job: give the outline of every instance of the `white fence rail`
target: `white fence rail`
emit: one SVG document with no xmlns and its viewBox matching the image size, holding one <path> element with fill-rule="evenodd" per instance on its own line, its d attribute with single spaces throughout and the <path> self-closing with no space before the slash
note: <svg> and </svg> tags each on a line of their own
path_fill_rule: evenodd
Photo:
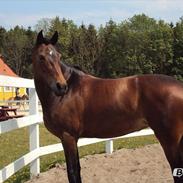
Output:
<svg viewBox="0 0 183 183">
<path fill-rule="evenodd" d="M 27 79 L 10 77 L 4 76 L 0 76 L 0 86 L 21 87 L 29 88 L 29 116 L 21 117 L 23 118 L 11 119 L 6 121 L 0 122 L 0 134 L 24 127 L 29 127 L 29 146 L 30 152 L 21 157 L 0 170 L 0 183 L 4 181 L 26 165 L 30 164 L 30 175 L 36 175 L 40 173 L 40 156 L 56 152 L 64 150 L 61 143 L 40 147 L 39 142 L 39 125 L 42 121 L 42 117 L 39 113 L 38 108 L 38 101 L 33 80 Z M 99 142 L 106 141 L 106 153 L 113 153 L 113 139 L 109 139 L 85 138 L 78 141 L 78 146 L 82 146 L 91 144 Z M 151 129 L 147 129 L 136 132 L 117 138 L 141 136 L 154 134 Z"/>
</svg>

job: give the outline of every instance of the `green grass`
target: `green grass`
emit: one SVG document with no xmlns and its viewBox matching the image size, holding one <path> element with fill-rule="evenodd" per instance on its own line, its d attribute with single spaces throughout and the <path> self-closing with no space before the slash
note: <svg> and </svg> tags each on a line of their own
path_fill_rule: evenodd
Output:
<svg viewBox="0 0 183 183">
<path fill-rule="evenodd" d="M 23 155 L 29 152 L 28 150 L 29 148 L 29 143 L 28 128 L 24 128 L 0 135 L 0 169 L 17 159 Z M 114 141 L 114 149 L 127 148 L 135 148 L 143 146 L 147 144 L 150 144 L 157 143 L 157 141 L 155 137 L 151 135 L 152 136 L 137 137 L 133 138 L 119 139 Z M 65 160 L 63 152 L 58 152 L 60 153 L 55 153 L 41 157 L 41 172 L 46 171 L 50 168 L 53 167 L 56 162 L 61 163 L 65 162 Z M 103 153 L 105 150 L 105 143 L 103 142 L 99 143 L 81 147 L 80 146 L 79 151 L 80 157 L 86 156 L 86 155 L 90 154 Z M 43 146 L 61 142 L 60 141 L 60 140 L 51 134 L 45 129 L 44 125 L 40 125 L 40 145 Z M 8 179 L 5 183 L 20 183 L 24 182 L 30 178 L 29 175 L 29 166 L 26 166 Z"/>
</svg>

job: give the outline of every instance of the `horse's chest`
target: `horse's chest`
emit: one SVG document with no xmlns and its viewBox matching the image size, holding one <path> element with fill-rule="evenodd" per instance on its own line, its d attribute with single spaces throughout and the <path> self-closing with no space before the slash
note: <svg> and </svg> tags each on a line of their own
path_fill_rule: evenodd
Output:
<svg viewBox="0 0 183 183">
<path fill-rule="evenodd" d="M 61 109 L 63 110 L 53 111 L 48 115 L 48 114 L 44 114 L 44 122 L 47 129 L 52 133 L 57 136 L 61 136 L 62 133 L 66 131 L 71 133 L 76 132 L 78 131 L 79 125 L 79 121 L 77 117 L 74 112 L 70 112 L 72 111 Z"/>
</svg>

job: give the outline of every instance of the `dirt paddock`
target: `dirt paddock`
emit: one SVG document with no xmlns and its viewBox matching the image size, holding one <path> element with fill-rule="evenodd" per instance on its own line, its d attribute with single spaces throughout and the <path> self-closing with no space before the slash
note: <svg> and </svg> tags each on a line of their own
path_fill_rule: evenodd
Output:
<svg viewBox="0 0 183 183">
<path fill-rule="evenodd" d="M 81 171 L 83 183 L 135 183 L 172 183 L 173 181 L 171 174 L 170 168 L 168 164 L 162 149 L 158 143 L 153 145 L 148 145 L 144 147 L 135 149 L 123 149 L 116 151 L 112 154 L 98 154 L 84 157 L 80 160 L 81 164 Z M 26 183 L 68 183 L 66 172 L 66 168 L 65 165 L 56 165 L 56 167 L 51 169 L 48 171 L 40 174 L 40 176 L 29 181 Z"/>
</svg>

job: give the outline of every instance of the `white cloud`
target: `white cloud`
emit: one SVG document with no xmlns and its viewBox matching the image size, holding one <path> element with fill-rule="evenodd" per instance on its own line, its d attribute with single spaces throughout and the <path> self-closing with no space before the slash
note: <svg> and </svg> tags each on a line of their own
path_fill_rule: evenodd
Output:
<svg viewBox="0 0 183 183">
<path fill-rule="evenodd" d="M 37 22 L 39 20 L 42 18 L 52 18 L 56 16 L 55 14 L 41 14 L 33 15 L 29 14 L 31 15 L 19 14 L 10 14 L 12 15 L 4 14 L 0 14 L 0 25 L 3 26 L 4 26 L 9 29 L 10 28 L 12 28 L 17 25 L 26 27 L 31 26 L 33 27 Z"/>
<path fill-rule="evenodd" d="M 87 21 L 93 21 L 97 22 L 98 25 L 101 20 L 103 24 L 104 22 L 109 20 L 110 17 L 116 21 L 121 21 L 127 19 L 131 17 L 135 14 L 139 14 L 144 13 L 147 15 L 156 19 L 162 19 L 168 22 L 177 22 L 179 19 L 183 14 L 183 0 L 133 0 L 130 0 L 126 1 L 107 1 L 111 3 L 113 3 L 114 2 L 115 7 L 111 4 L 111 8 L 106 10 L 91 10 L 88 12 L 83 12 L 83 16 Z"/>
<path fill-rule="evenodd" d="M 149 16 L 153 17 L 157 19 L 162 19 L 168 22 L 177 22 L 179 19 L 183 14 L 183 1 L 181 0 L 156 0 L 154 1 L 150 1 L 149 3 L 145 3 L 143 6 L 144 13 L 148 15 Z"/>
<path fill-rule="evenodd" d="M 149 1 L 144 4 L 146 8 L 146 10 L 149 10 L 151 12 L 155 12 L 159 13 L 160 11 L 163 12 L 171 11 L 172 12 L 176 10 L 183 10 L 183 1 L 181 0 L 155 0 L 153 1 Z"/>
</svg>

